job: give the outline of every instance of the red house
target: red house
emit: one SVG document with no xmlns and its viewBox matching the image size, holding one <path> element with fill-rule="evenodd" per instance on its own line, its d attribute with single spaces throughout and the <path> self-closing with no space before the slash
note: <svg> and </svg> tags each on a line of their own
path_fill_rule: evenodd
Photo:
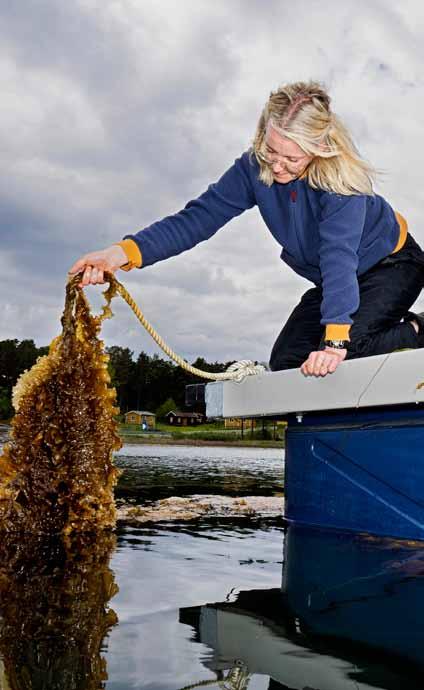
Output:
<svg viewBox="0 0 424 690">
<path fill-rule="evenodd" d="M 176 426 L 192 426 L 204 423 L 204 415 L 195 412 L 191 412 L 169 411 L 165 416 L 168 424 Z"/>
</svg>

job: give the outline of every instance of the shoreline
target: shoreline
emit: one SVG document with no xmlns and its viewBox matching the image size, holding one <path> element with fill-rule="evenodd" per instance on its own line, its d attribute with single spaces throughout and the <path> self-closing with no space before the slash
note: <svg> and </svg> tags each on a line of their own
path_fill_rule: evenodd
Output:
<svg viewBox="0 0 424 690">
<path fill-rule="evenodd" d="M 163 445 L 202 446 L 254 447 L 259 448 L 279 448 L 284 449 L 284 441 L 250 440 L 235 440 L 231 441 L 192 439 L 180 439 L 165 437 L 154 437 L 150 438 L 141 436 L 136 437 L 132 435 L 128 436 L 122 435 L 121 439 L 124 445 Z"/>
<path fill-rule="evenodd" d="M 132 435 L 119 434 L 123 445 L 157 445 L 211 447 L 236 447 L 259 448 L 267 448 L 284 449 L 285 446 L 284 441 L 252 439 L 216 440 L 211 439 L 187 438 L 177 438 L 170 436 L 151 436 L 130 434 Z M 3 423 L 0 429 L 0 444 L 3 445 L 10 440 L 9 435 L 10 426 Z"/>
</svg>

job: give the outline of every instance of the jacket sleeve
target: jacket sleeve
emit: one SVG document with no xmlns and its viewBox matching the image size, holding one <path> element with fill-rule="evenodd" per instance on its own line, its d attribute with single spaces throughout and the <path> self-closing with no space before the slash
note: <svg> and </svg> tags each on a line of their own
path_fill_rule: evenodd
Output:
<svg viewBox="0 0 424 690">
<path fill-rule="evenodd" d="M 324 193 L 321 198 L 322 217 L 319 226 L 320 245 L 319 254 L 323 296 L 321 306 L 321 323 L 326 326 L 326 338 L 333 339 L 348 339 L 350 326 L 353 322 L 351 315 L 359 308 L 359 290 L 357 274 L 359 260 L 358 251 L 364 227 L 366 211 L 366 195 L 341 195 L 333 193 Z"/>
<path fill-rule="evenodd" d="M 245 152 L 224 174 L 216 183 L 210 185 L 206 191 L 197 198 L 189 202 L 183 210 L 160 220 L 132 235 L 126 235 L 124 239 L 135 241 L 141 253 L 141 266 L 147 266 L 181 253 L 208 239 L 213 235 L 232 218 L 239 215 L 244 211 L 254 206 L 256 202 L 253 188 L 252 177 L 255 173 L 255 169 L 251 161 L 249 152 Z"/>
</svg>

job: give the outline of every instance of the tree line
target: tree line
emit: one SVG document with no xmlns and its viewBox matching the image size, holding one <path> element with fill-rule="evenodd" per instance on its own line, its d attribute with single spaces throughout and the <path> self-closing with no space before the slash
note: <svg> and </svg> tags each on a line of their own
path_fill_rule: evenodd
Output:
<svg viewBox="0 0 424 690">
<path fill-rule="evenodd" d="M 131 409 L 150 411 L 163 414 L 164 409 L 173 403 L 181 410 L 184 406 L 186 385 L 205 381 L 188 373 L 170 361 L 161 358 L 157 355 L 150 356 L 142 351 L 136 358 L 132 350 L 118 346 L 105 348 L 110 357 L 109 368 L 112 384 L 116 387 L 118 403 L 122 414 Z M 12 390 L 17 380 L 22 373 L 33 366 L 39 356 L 48 354 L 48 346 L 37 348 L 33 340 L 24 340 L 10 339 L 0 341 L 0 419 L 9 419 L 13 414 L 11 400 Z M 223 372 L 232 362 L 223 363 L 217 362 L 210 363 L 199 357 L 191 365 L 206 371 Z"/>
<path fill-rule="evenodd" d="M 171 399 L 179 410 L 184 407 L 186 385 L 206 381 L 187 372 L 172 362 L 161 358 L 157 354 L 150 356 L 143 351 L 134 359 L 134 353 L 130 349 L 116 346 L 106 348 L 110 358 L 109 370 L 113 384 L 117 391 L 118 402 L 121 412 L 133 409 L 150 411 L 158 413 L 158 409 Z M 223 372 L 233 362 L 223 363 L 217 362 L 209 363 L 199 356 L 195 361 L 191 362 L 192 366 L 206 371 Z"/>
</svg>

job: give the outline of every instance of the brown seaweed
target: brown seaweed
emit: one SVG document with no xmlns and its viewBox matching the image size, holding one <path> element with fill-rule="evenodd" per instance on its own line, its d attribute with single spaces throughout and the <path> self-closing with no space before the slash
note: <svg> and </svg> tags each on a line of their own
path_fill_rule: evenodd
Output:
<svg viewBox="0 0 424 690">
<path fill-rule="evenodd" d="M 80 534 L 65 538 L 61 535 L 47 535 L 6 533 L 0 541 L 0 688 L 15 690 L 96 690 L 104 687 L 107 679 L 106 660 L 102 654 L 108 633 L 117 622 L 116 615 L 108 603 L 118 590 L 109 563 L 110 554 L 115 544 L 115 535 L 105 531 L 90 534 Z"/>
<path fill-rule="evenodd" d="M 62 334 L 52 341 L 48 355 L 39 358 L 34 366 L 20 377 L 13 392 L 13 401 L 16 412 L 12 425 L 11 438 L 0 457 L 0 530 L 66 534 L 114 527 L 116 518 L 113 490 L 118 473 L 113 463 L 112 451 L 121 448 L 115 418 L 118 410 L 115 405 L 116 393 L 110 382 L 108 370 L 108 357 L 98 336 L 103 319 L 111 316 L 110 302 L 116 291 L 113 276 L 109 276 L 111 286 L 105 291 L 106 303 L 100 316 L 91 315 L 89 305 L 82 290 L 77 286 L 81 277 L 77 276 L 67 284 Z"/>
</svg>

